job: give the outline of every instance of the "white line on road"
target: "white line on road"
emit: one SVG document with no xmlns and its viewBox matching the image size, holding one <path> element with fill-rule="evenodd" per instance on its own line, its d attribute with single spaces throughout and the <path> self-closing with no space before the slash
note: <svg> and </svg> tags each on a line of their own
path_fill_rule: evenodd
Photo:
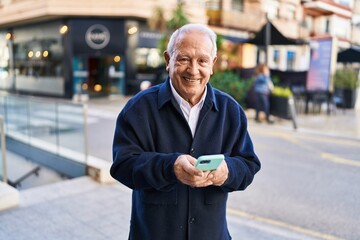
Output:
<svg viewBox="0 0 360 240">
<path fill-rule="evenodd" d="M 283 222 L 276 220 L 271 219 L 258 216 L 241 211 L 235 209 L 229 208 L 227 208 L 227 213 L 231 215 L 247 219 L 254 221 L 258 223 L 264 224 L 283 229 L 288 231 L 287 235 L 288 234 L 292 234 L 292 238 L 298 239 L 294 237 L 296 233 L 307 236 L 312 238 L 326 240 L 344 240 L 344 239 L 331 235 L 318 232 L 301 227 L 293 225 Z M 280 234 L 282 232 L 274 229 L 266 229 L 263 227 L 260 228 L 263 230 L 270 231 L 277 235 L 284 235 L 284 233 Z"/>
</svg>

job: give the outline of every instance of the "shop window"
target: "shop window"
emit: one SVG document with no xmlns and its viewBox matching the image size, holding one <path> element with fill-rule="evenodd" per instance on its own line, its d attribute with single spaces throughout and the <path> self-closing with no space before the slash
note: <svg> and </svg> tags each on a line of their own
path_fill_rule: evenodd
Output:
<svg viewBox="0 0 360 240">
<path fill-rule="evenodd" d="M 14 44 L 15 68 L 17 75 L 29 76 L 38 77 L 62 77 L 62 53 L 57 53 L 57 49 L 61 48 L 60 41 L 53 39 L 48 39 L 46 40 L 25 42 L 16 44 Z"/>
<path fill-rule="evenodd" d="M 287 70 L 290 71 L 294 70 L 295 66 L 295 52 L 292 51 L 288 51 L 287 54 Z"/>
<path fill-rule="evenodd" d="M 62 39 L 59 31 L 61 24 L 56 22 L 43 24 L 14 29 L 13 47 L 14 61 L 14 70 L 16 77 L 16 86 L 17 90 L 32 92 L 39 92 L 47 94 L 64 95 L 63 60 L 63 52 Z"/>
<path fill-rule="evenodd" d="M 137 48 L 135 51 L 135 63 L 139 74 L 140 73 L 144 73 L 153 72 L 154 69 L 156 69 L 162 65 L 163 59 L 158 48 Z"/>
<path fill-rule="evenodd" d="M 11 88 L 12 82 L 11 84 L 10 73 L 10 53 L 8 43 L 6 36 L 6 33 L 0 33 L 0 89 L 7 89 Z"/>
<path fill-rule="evenodd" d="M 275 66 L 279 66 L 279 50 L 274 50 L 273 55 L 273 62 Z"/>
</svg>

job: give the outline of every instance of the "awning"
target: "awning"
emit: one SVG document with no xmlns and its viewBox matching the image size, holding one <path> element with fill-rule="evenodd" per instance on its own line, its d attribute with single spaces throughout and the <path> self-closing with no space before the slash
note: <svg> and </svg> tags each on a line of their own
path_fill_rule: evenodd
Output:
<svg viewBox="0 0 360 240">
<path fill-rule="evenodd" d="M 360 62 L 360 47 L 352 47 L 338 53 L 337 58 L 337 62 L 346 63 L 351 63 Z"/>
<path fill-rule="evenodd" d="M 224 38 L 225 39 L 234 43 L 245 43 L 243 42 L 247 40 L 244 38 L 229 36 L 223 36 Z"/>
<path fill-rule="evenodd" d="M 286 37 L 269 21 L 269 22 L 262 27 L 260 31 L 255 34 L 255 37 L 244 42 L 245 43 L 250 43 L 258 46 L 273 45 L 292 45 L 307 44 L 303 41 L 293 40 Z M 269 35 L 270 35 L 268 44 L 267 42 L 266 44 L 266 32 L 267 24 L 269 24 Z"/>
<path fill-rule="evenodd" d="M 242 43 L 246 41 L 247 40 L 249 36 L 248 32 L 244 31 L 237 30 L 225 28 L 224 27 L 210 26 L 210 27 L 217 35 L 221 36 L 225 39 L 232 42 L 237 43 Z"/>
</svg>

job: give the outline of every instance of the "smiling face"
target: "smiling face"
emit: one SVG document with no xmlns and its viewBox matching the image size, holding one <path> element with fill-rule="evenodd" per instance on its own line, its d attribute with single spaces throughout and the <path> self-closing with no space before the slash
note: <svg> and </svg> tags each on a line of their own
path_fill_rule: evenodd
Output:
<svg viewBox="0 0 360 240">
<path fill-rule="evenodd" d="M 205 86 L 208 82 L 213 71 L 213 66 L 216 60 L 211 57 L 213 46 L 211 39 L 204 33 L 197 31 L 191 31 L 193 32 L 184 33 L 179 36 L 176 42 L 176 50 L 171 55 L 167 52 L 164 53 L 166 64 L 172 83 L 178 94 L 192 105 L 195 105 L 200 100 L 205 89 Z"/>
</svg>

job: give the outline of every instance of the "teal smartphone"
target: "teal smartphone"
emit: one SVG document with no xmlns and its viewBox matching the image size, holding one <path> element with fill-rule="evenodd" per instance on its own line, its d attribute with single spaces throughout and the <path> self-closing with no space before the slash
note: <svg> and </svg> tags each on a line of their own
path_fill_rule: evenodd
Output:
<svg viewBox="0 0 360 240">
<path fill-rule="evenodd" d="M 197 160 L 195 164 L 195 167 L 203 171 L 209 171 L 216 170 L 217 168 L 224 159 L 225 158 L 223 154 L 215 154 L 213 155 L 206 155 L 200 156 Z"/>
</svg>

